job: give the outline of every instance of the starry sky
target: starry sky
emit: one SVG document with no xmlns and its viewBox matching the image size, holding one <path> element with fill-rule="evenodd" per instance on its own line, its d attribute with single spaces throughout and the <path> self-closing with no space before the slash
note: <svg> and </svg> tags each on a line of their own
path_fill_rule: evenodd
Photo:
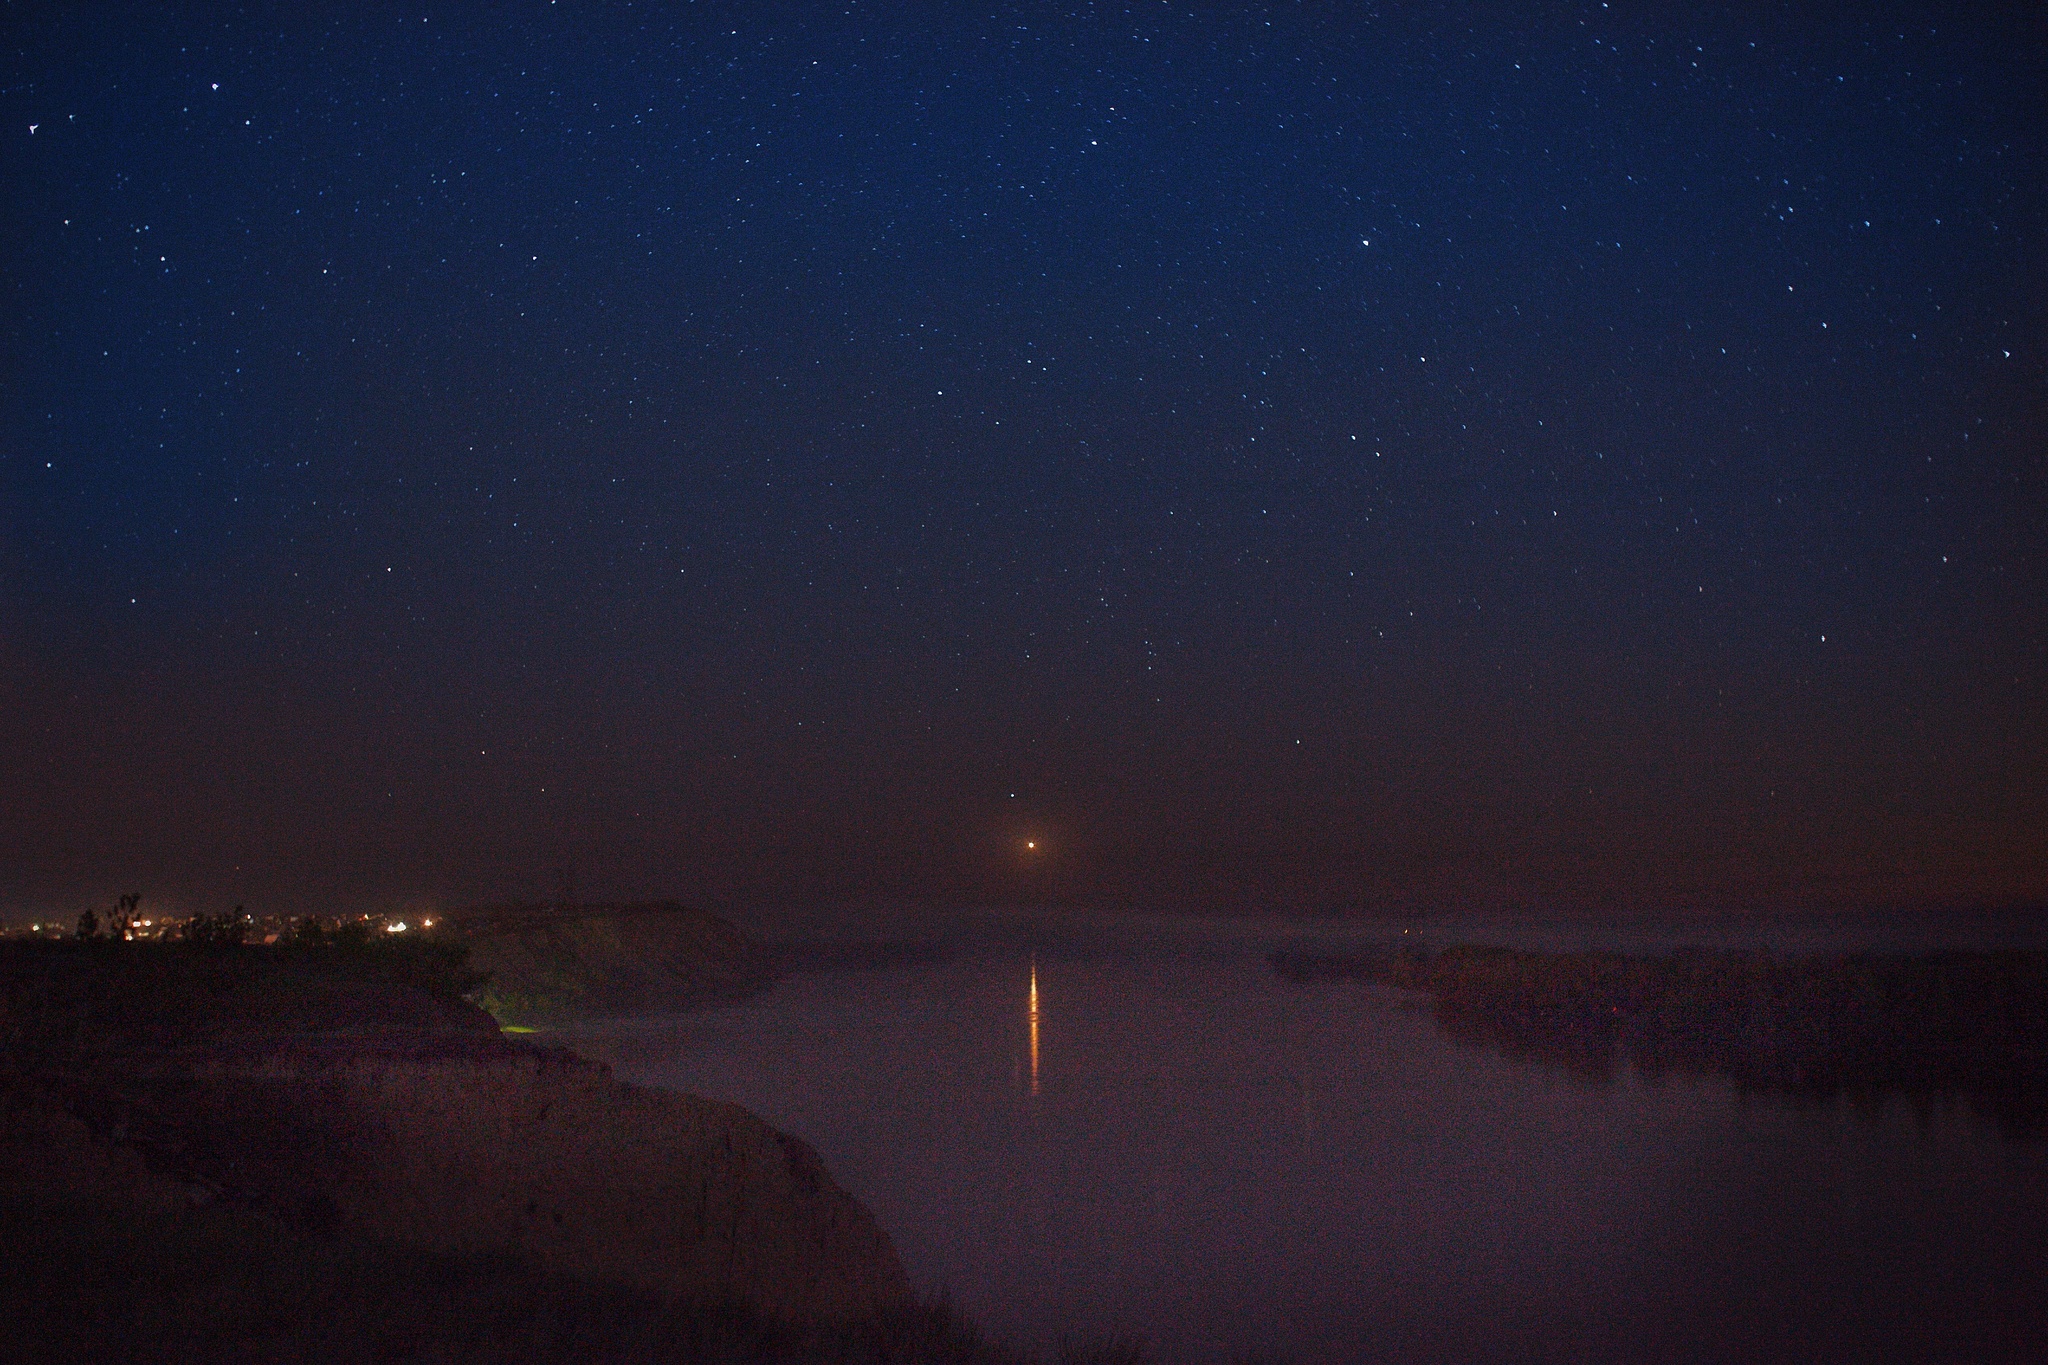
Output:
<svg viewBox="0 0 2048 1365">
<path fill-rule="evenodd" d="M 2047 28 L 2034 6 L 1218 5 L 505 4 L 6 7 L 0 34 L 0 910 L 133 889 L 210 904 L 551 895 L 572 863 L 583 895 L 673 895 L 707 904 L 886 903 L 1735 914 L 2048 901 L 2048 373 L 2041 342 L 2048 283 Z"/>
</svg>

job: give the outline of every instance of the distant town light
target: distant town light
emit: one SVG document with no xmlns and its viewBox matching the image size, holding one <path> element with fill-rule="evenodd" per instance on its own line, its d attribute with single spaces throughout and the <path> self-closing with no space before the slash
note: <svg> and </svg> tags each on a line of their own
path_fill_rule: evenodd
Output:
<svg viewBox="0 0 2048 1365">
<path fill-rule="evenodd" d="M 402 921 L 397 921 L 386 926 L 388 933 L 398 933 L 405 932 L 408 926 Z"/>
</svg>

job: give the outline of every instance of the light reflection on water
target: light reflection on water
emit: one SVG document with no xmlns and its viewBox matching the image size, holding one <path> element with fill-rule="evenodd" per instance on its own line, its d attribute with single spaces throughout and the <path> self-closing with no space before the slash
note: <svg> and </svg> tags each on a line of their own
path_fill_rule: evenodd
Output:
<svg viewBox="0 0 2048 1365">
<path fill-rule="evenodd" d="M 1034 1097 L 1038 1096 L 1040 1089 L 1040 1013 L 1036 957 L 1031 959 L 1027 1004 L 1030 1075 L 1030 1094 Z"/>
<path fill-rule="evenodd" d="M 1605 1085 L 1452 1044 L 1411 1001 L 1358 983 L 1283 984 L 1254 956 L 993 953 L 943 963 L 792 977 L 755 1003 L 696 1015 L 590 1027 L 562 1041 L 612 1062 L 621 1076 L 735 1101 L 813 1142 L 838 1178 L 877 1213 L 922 1289 L 945 1288 L 994 1332 L 1040 1346 L 1066 1334 L 1146 1333 L 1163 1359 L 1218 1360 L 1258 1350 L 1304 1362 L 1360 1360 L 1953 1358 L 2027 1358 L 2048 1322 L 2048 1272 L 2025 1249 L 2048 1223 L 2048 1161 L 2040 1144 L 2010 1143 L 1962 1110 L 1856 1116 L 1843 1108 L 1744 1099 L 1718 1080 L 1648 1082 L 1627 1071 Z"/>
</svg>

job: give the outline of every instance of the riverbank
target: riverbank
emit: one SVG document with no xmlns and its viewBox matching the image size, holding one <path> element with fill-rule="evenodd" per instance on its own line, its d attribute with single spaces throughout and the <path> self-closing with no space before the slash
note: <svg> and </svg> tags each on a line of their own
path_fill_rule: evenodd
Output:
<svg viewBox="0 0 2048 1365">
<path fill-rule="evenodd" d="M 1350 953 L 1276 952 L 1268 960 L 1283 980 L 1356 979 L 1428 995 L 1439 1027 L 1452 1038 L 1596 1079 L 1611 1076 L 1624 1061 L 1649 1078 L 1666 1073 L 1722 1074 L 1747 1091 L 1872 1103 L 1893 1095 L 1920 1102 L 1958 1096 L 2016 1136 L 2048 1136 L 2048 951 L 2020 950 L 1907 954 L 1834 954 L 1781 959 L 1754 953 L 1693 951 L 1657 956 L 1594 952 L 1539 952 L 1468 944 L 1444 949 L 1394 943 Z"/>
</svg>

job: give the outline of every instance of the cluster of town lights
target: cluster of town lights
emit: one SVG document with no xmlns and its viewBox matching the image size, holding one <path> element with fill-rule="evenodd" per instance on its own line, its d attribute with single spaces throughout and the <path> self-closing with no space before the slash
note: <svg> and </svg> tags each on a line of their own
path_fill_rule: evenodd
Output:
<svg viewBox="0 0 2048 1365">
<path fill-rule="evenodd" d="M 109 924 L 109 929 L 119 928 L 124 939 L 132 941 L 140 937 L 148 938 L 155 936 L 141 931 L 160 930 L 165 936 L 188 921 L 174 917 L 158 919 L 153 917 Z M 71 926 L 59 921 L 33 921 L 28 927 L 28 933 L 35 936 L 68 935 L 72 932 Z M 279 928 L 260 941 L 275 943 L 290 933 L 289 916 L 266 916 L 264 920 L 279 924 Z M 380 927 L 388 934 L 404 933 L 414 929 L 414 925 L 403 919 L 383 922 Z M 436 922 L 434 918 L 422 918 L 416 927 L 423 930 L 433 928 Z M 245 913 L 242 918 L 245 923 L 256 924 L 259 918 Z M 356 917 L 365 922 L 379 920 L 379 916 L 366 914 Z M 21 932 L 18 927 L 11 931 L 0 925 L 0 936 Z"/>
</svg>

